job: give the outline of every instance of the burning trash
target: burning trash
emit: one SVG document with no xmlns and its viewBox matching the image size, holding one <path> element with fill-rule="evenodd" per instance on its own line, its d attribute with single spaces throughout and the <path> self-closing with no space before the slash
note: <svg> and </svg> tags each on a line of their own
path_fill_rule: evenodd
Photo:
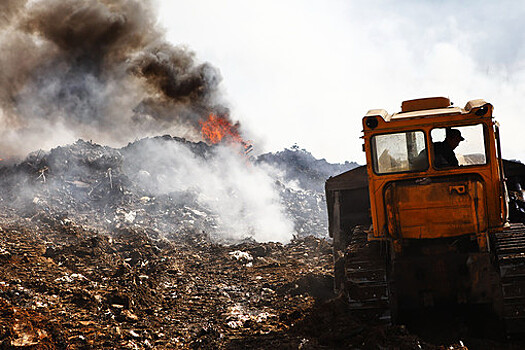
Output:
<svg viewBox="0 0 525 350">
<path fill-rule="evenodd" d="M 239 123 L 233 124 L 226 118 L 218 116 L 214 113 L 210 113 L 207 120 L 199 122 L 201 126 L 201 133 L 204 140 L 212 144 L 217 144 L 225 141 L 229 143 L 238 144 L 242 146 L 246 155 L 250 153 L 253 149 L 252 144 L 241 137 L 239 131 Z"/>
</svg>

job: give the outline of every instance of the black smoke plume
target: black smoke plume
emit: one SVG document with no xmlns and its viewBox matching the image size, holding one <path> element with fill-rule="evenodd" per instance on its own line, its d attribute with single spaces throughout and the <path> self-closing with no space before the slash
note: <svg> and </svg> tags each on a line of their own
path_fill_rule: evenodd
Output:
<svg viewBox="0 0 525 350">
<path fill-rule="evenodd" d="M 163 31 L 159 28 L 151 1 L 139 0 L 1 0 L 0 5 L 0 128 L 0 158 L 23 155 L 37 148 L 48 148 L 81 138 L 108 144 L 124 143 L 136 138 L 162 133 L 167 133 L 195 140 L 199 138 L 199 120 L 203 119 L 212 111 L 228 109 L 220 97 L 219 85 L 222 80 L 219 71 L 208 63 L 199 62 L 192 51 L 185 47 L 174 46 L 165 40 Z"/>
</svg>

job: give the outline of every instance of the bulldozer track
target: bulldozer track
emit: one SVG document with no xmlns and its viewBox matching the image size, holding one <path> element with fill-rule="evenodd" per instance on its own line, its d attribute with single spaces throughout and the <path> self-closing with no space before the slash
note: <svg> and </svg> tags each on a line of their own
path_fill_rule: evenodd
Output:
<svg viewBox="0 0 525 350">
<path fill-rule="evenodd" d="M 391 323 L 386 264 L 385 252 L 381 250 L 380 242 L 374 241 L 367 241 L 367 234 L 361 230 L 354 230 L 345 254 L 345 292 L 348 299 L 349 307 L 357 316 L 372 320 L 378 320 L 382 323 Z"/>
<path fill-rule="evenodd" d="M 502 290 L 503 304 L 503 317 L 507 333 L 510 336 L 517 334 L 523 335 L 525 332 L 525 226 L 522 224 L 512 224 L 511 227 L 494 235 L 494 242 L 495 252 L 498 260 Z"/>
</svg>

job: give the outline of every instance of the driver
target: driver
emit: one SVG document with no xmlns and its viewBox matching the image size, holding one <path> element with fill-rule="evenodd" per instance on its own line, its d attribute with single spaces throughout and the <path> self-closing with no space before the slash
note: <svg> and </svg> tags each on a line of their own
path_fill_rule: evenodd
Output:
<svg viewBox="0 0 525 350">
<path fill-rule="evenodd" d="M 460 142 L 465 140 L 462 136 L 460 131 L 456 129 L 448 128 L 446 130 L 446 137 L 444 141 L 438 142 L 433 143 L 434 152 L 435 166 L 439 168 L 448 167 L 455 167 L 460 166 L 453 149 L 456 149 Z"/>
</svg>

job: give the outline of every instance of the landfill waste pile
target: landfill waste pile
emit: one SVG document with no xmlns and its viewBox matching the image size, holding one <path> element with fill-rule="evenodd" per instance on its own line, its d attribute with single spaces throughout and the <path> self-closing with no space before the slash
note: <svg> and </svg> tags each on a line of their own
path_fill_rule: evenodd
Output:
<svg viewBox="0 0 525 350">
<path fill-rule="evenodd" d="M 359 165 L 354 162 L 346 162 L 342 164 L 335 164 L 329 163 L 324 159 L 316 159 L 310 152 L 295 145 L 280 152 L 263 154 L 257 157 L 256 163 L 260 165 L 270 165 L 274 171 L 274 175 L 278 180 L 280 187 L 280 196 L 287 212 L 293 220 L 295 232 L 300 236 L 311 235 L 318 237 L 326 237 L 328 230 L 328 224 L 324 187 L 325 181 L 330 177 L 355 168 Z"/>
<path fill-rule="evenodd" d="M 5 161 L 0 173 L 0 349 L 260 349 L 264 348 L 313 349 L 462 349 L 486 346 L 503 349 L 514 345 L 490 340 L 464 337 L 452 319 L 445 337 L 431 340 L 411 333 L 405 326 L 393 326 L 357 319 L 348 308 L 344 300 L 333 293 L 333 261 L 331 244 L 324 232 L 307 231 L 324 229 L 315 220 L 294 223 L 294 215 L 318 216 L 324 199 L 318 196 L 320 187 L 303 189 L 298 178 L 294 189 L 289 187 L 293 180 L 290 170 L 276 167 L 276 161 L 246 161 L 246 168 L 275 165 L 272 172 L 287 217 L 292 219 L 294 228 L 309 228 L 280 243 L 270 239 L 259 243 L 254 236 L 225 236 L 226 220 L 209 192 L 193 183 L 162 188 L 173 166 L 213 162 L 219 151 L 208 145 L 166 136 L 141 140 L 119 149 L 82 141 L 46 152 L 34 152 L 20 163 Z M 173 145 L 182 147 L 169 163 L 155 161 L 160 153 L 149 153 L 149 158 L 141 158 L 142 152 L 156 150 L 152 145 L 165 149 Z M 230 196 L 247 205 L 243 213 L 250 214 L 249 201 L 244 200 L 239 189 L 231 185 L 229 189 Z M 184 153 L 190 152 L 192 163 L 180 163 Z M 307 177 L 309 169 L 303 168 L 303 176 Z"/>
<path fill-rule="evenodd" d="M 318 192 L 324 192 L 324 184 L 326 179 L 330 177 L 355 168 L 359 166 L 357 163 L 348 161 L 342 164 L 335 164 L 329 163 L 324 159 L 316 159 L 311 153 L 304 149 L 300 149 L 299 145 L 295 145 L 290 148 L 274 153 L 269 153 L 263 154 L 257 157 L 257 162 L 269 164 L 282 171 L 282 176 L 285 182 L 290 183 L 295 182 L 297 187 Z"/>
<path fill-rule="evenodd" d="M 212 190 L 214 178 L 205 184 L 191 182 L 182 184 L 169 182 L 190 182 L 176 177 L 187 177 L 185 168 L 192 167 L 197 163 L 213 162 L 218 157 L 215 152 L 219 146 L 191 142 L 177 137 L 165 136 L 140 140 L 120 149 L 116 149 L 80 140 L 74 144 L 53 149 L 48 152 L 38 151 L 31 154 L 21 163 L 0 168 L 0 182 L 4 190 L 0 199 L 8 202 L 21 216 L 33 216 L 39 209 L 58 215 L 73 216 L 98 229 L 105 229 L 107 225 L 122 222 L 137 225 L 157 235 L 185 235 L 188 231 L 205 232 L 217 240 L 225 239 L 227 235 L 219 233 L 221 220 L 215 206 L 225 198 L 204 198 L 218 195 L 199 188 L 205 186 Z M 244 183 L 250 175 L 250 167 L 264 167 L 274 182 L 275 190 L 286 217 L 293 222 L 293 235 L 327 237 L 327 217 L 323 186 L 326 178 L 344 169 L 356 167 L 355 162 L 342 165 L 326 163 L 324 173 L 317 170 L 318 161 L 305 150 L 286 150 L 276 154 L 266 154 L 253 161 L 247 158 L 241 166 L 247 168 L 247 173 L 232 181 Z M 159 153 L 159 147 L 174 146 L 174 153 L 167 158 Z M 311 161 L 302 163 L 289 161 L 290 154 Z M 227 169 L 219 172 L 221 177 L 231 176 Z M 150 154 L 158 155 L 159 159 L 149 160 Z M 240 189 L 230 188 L 227 195 Z M 140 154 L 143 158 L 137 161 Z"/>
</svg>

